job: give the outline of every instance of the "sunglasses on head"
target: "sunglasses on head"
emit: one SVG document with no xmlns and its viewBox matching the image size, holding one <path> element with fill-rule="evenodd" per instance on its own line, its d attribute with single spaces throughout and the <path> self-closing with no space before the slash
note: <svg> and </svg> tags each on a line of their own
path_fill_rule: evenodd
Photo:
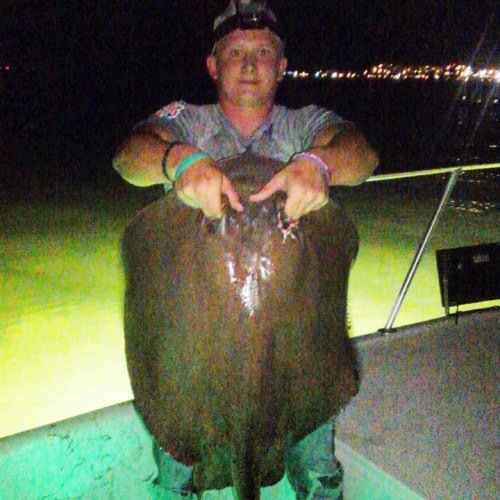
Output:
<svg viewBox="0 0 500 500">
<path fill-rule="evenodd" d="M 214 44 L 236 29 L 246 30 L 257 29 L 268 29 L 274 33 L 280 38 L 282 37 L 278 24 L 267 12 L 263 11 L 262 12 L 244 13 L 238 13 L 235 15 L 230 17 L 220 24 L 213 32 L 213 42 Z"/>
</svg>

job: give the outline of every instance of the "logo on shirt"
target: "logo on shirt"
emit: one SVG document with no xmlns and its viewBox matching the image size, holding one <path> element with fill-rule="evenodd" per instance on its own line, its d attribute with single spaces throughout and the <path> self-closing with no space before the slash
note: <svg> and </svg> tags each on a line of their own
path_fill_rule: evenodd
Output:
<svg viewBox="0 0 500 500">
<path fill-rule="evenodd" d="M 173 119 L 177 118 L 181 112 L 185 107 L 181 102 L 172 102 L 158 111 L 156 115 L 160 117 L 160 118 Z"/>
</svg>

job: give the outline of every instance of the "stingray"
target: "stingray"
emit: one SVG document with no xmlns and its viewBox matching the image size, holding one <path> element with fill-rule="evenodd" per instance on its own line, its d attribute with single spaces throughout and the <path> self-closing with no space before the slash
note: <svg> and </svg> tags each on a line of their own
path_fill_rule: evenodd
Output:
<svg viewBox="0 0 500 500">
<path fill-rule="evenodd" d="M 247 153 L 220 163 L 221 168 L 234 184 L 246 209 L 243 213 L 236 212 L 226 203 L 225 215 L 219 219 L 206 219 L 200 211 L 183 205 L 172 192 L 139 212 L 125 230 L 123 249 L 126 278 L 125 311 L 125 342 L 127 363 L 137 411 L 157 443 L 181 463 L 193 466 L 193 483 L 198 492 L 233 486 L 239 499 L 257 499 L 260 487 L 277 483 L 284 475 L 284 453 L 343 408 L 358 390 L 356 358 L 347 334 L 347 292 L 349 272 L 358 248 L 357 232 L 346 213 L 331 200 L 325 207 L 304 216 L 297 222 L 288 221 L 283 211 L 285 194 L 278 193 L 261 203 L 248 203 L 248 196 L 262 187 L 285 164 Z"/>
</svg>

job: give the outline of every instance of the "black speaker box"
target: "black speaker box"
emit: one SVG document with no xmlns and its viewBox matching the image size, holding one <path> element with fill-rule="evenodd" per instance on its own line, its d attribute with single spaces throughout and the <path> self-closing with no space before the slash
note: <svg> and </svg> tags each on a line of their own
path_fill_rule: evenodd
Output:
<svg viewBox="0 0 500 500">
<path fill-rule="evenodd" d="M 500 298 L 500 242 L 448 249 L 437 250 L 436 255 L 439 278 L 442 305 L 447 309 L 452 306 L 492 300 Z"/>
</svg>

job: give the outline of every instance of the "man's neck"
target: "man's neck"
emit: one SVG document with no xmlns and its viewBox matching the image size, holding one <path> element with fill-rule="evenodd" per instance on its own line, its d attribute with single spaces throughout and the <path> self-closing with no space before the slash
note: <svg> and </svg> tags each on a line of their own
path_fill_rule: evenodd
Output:
<svg viewBox="0 0 500 500">
<path fill-rule="evenodd" d="M 273 107 L 273 103 L 260 107 L 250 107 L 236 106 L 221 100 L 220 105 L 225 115 L 236 129 L 245 137 L 250 137 L 267 119 Z"/>
</svg>

